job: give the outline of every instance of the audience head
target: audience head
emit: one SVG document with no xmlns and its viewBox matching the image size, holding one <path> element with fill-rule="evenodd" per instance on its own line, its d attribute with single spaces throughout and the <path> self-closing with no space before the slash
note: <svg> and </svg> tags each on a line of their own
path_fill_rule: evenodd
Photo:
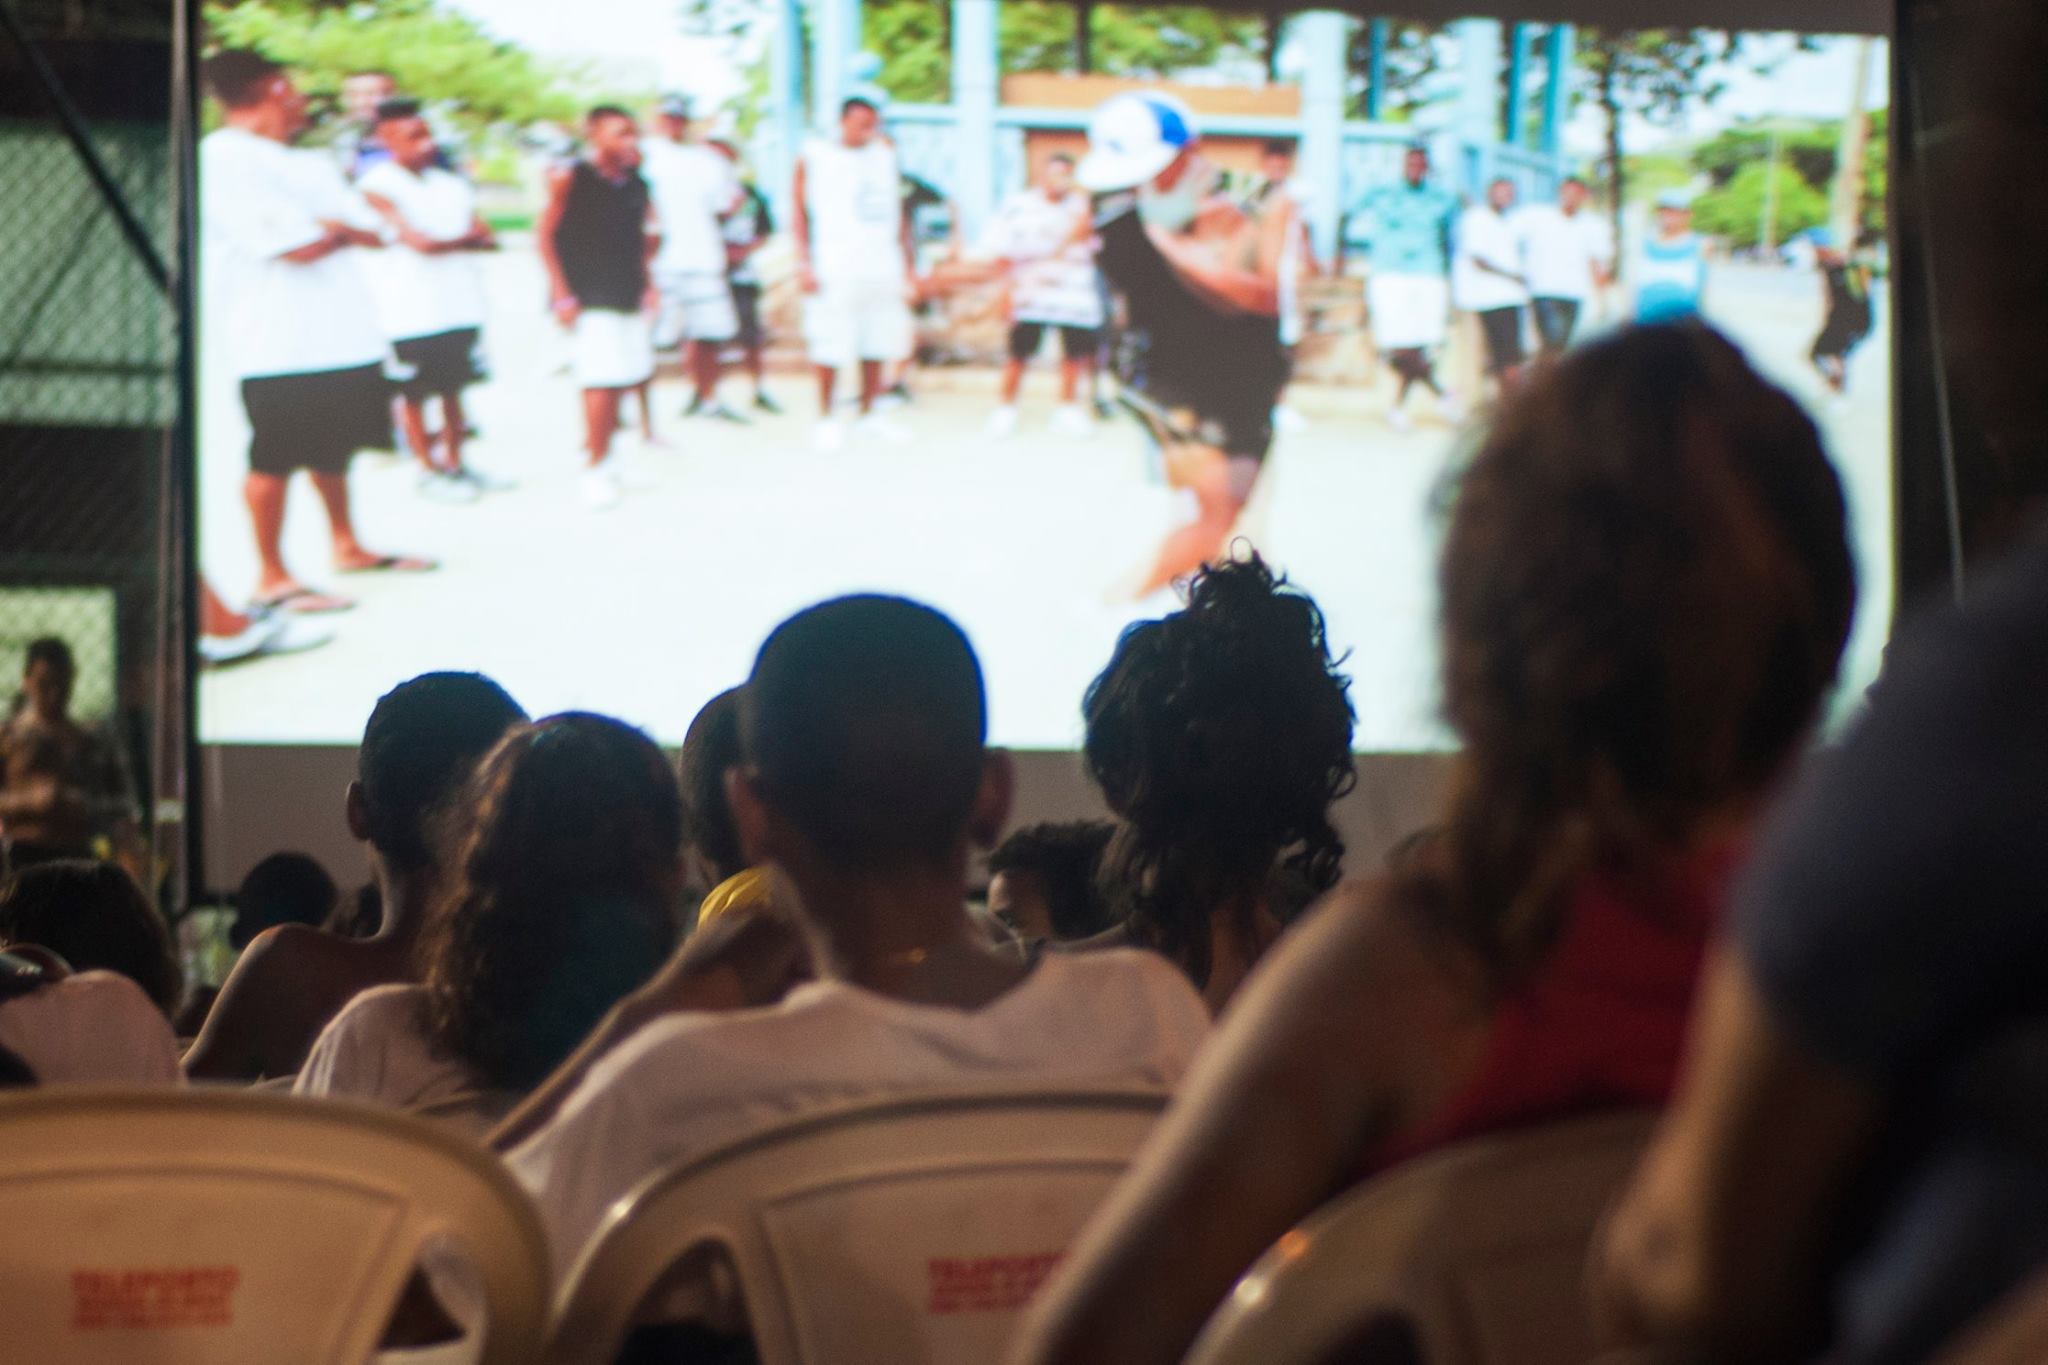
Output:
<svg viewBox="0 0 2048 1365">
<path fill-rule="evenodd" d="M 1445 713 L 1462 741 L 1462 774 L 1439 858 L 1420 871 L 1423 883 L 1448 881 L 1450 906 L 1482 957 L 1516 971 L 1547 947 L 1562 886 L 1584 868 L 1688 843 L 1705 821 L 1747 807 L 1776 776 L 1818 717 L 1849 630 L 1855 590 L 1842 491 L 1814 426 L 1792 398 L 1760 376 L 1732 344 L 1700 325 L 1635 328 L 1577 349 L 1502 409 L 1474 455 L 1448 486 L 1449 519 L 1438 572 Z"/>
<path fill-rule="evenodd" d="M 43 637 L 31 641 L 25 649 L 22 682 L 22 701 L 31 714 L 48 721 L 60 720 L 68 714 L 76 677 L 75 659 L 66 641 L 56 637 Z"/>
<path fill-rule="evenodd" d="M 0 890 L 0 945 L 35 945 L 58 955 L 75 971 L 106 970 L 130 977 L 168 1017 L 178 1006 L 183 978 L 165 921 L 132 877 L 115 864 L 76 858 L 39 864 L 20 870 Z"/>
<path fill-rule="evenodd" d="M 263 859 L 246 875 L 234 896 L 235 918 L 229 933 L 230 943 L 238 950 L 245 948 L 252 939 L 269 928 L 287 924 L 321 926 L 334 911 L 339 894 L 334 880 L 316 860 L 300 852 L 281 852 Z"/>
<path fill-rule="evenodd" d="M 1098 867 L 1116 826 L 1104 820 L 1038 824 L 1015 831 L 990 854 L 989 911 L 1024 939 L 1076 940 L 1091 937 L 1113 927 L 1114 916 L 1098 883 Z"/>
<path fill-rule="evenodd" d="M 352 834 L 369 844 L 393 873 L 417 873 L 445 862 L 447 835 L 444 824 L 483 756 L 526 714 L 498 684 L 476 673 L 438 672 L 422 675 L 396 687 L 379 700 L 366 727 L 360 751 L 358 777 L 348 792 L 348 818 Z"/>
<path fill-rule="evenodd" d="M 684 811 L 684 849 L 700 866 L 708 889 L 736 875 L 748 866 L 726 795 L 726 774 L 741 763 L 740 720 L 741 688 L 730 688 L 714 697 L 698 713 L 686 731 L 677 766 Z"/>
<path fill-rule="evenodd" d="M 1211 914 L 1231 902 L 1253 910 L 1282 854 L 1320 890 L 1335 884 L 1344 848 L 1328 818 L 1329 806 L 1355 784 L 1348 682 L 1331 656 L 1319 607 L 1254 556 L 1206 568 L 1193 579 L 1185 609 L 1129 628 L 1084 697 L 1086 764 L 1121 825 L 1107 856 L 1105 881 L 1129 902 L 1126 916 L 1135 937 L 1183 963 L 1197 982 L 1208 980 Z"/>
<path fill-rule="evenodd" d="M 676 782 L 660 749 L 642 732 L 614 719 L 570 712 L 515 729 L 492 751 L 477 774 L 473 816 L 456 883 L 428 930 L 423 953 L 429 1032 L 444 1052 L 465 1062 L 485 1085 L 498 1089 L 529 1089 L 565 1058 L 617 1000 L 649 978 L 673 946 L 681 871 L 682 805 Z"/>
<path fill-rule="evenodd" d="M 780 862 L 800 883 L 807 868 L 847 875 L 923 870 L 963 876 L 969 843 L 992 844 L 1008 811 L 1009 769 L 985 749 L 986 717 L 982 673 L 970 643 L 955 623 L 929 607 L 898 598 L 868 595 L 839 598 L 805 610 L 777 627 L 760 650 L 740 704 L 743 765 L 729 784 L 733 813 L 752 860 Z"/>
</svg>

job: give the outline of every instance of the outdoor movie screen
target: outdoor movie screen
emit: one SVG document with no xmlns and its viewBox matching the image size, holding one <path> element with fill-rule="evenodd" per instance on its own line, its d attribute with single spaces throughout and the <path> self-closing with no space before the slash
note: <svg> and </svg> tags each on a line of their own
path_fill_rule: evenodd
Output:
<svg viewBox="0 0 2048 1365">
<path fill-rule="evenodd" d="M 1890 610 L 1892 360 L 1887 286 L 1888 44 L 1865 36 L 1294 14 L 1272 34 L 1260 15 L 1100 5 L 1086 34 L 1065 2 L 809 0 L 710 0 L 404 0 L 326 8 L 288 0 L 213 0 L 202 147 L 201 737 L 212 743 L 352 743 L 381 692 L 429 668 L 484 670 L 535 714 L 578 707 L 618 714 L 675 743 L 702 702 L 744 677 L 767 630 L 797 607 L 852 590 L 905 593 L 953 614 L 983 657 L 995 742 L 1028 749 L 1078 746 L 1081 696 L 1127 624 L 1175 606 L 1174 580 L 1209 558 L 1254 547 L 1321 603 L 1351 679 L 1361 751 L 1441 748 L 1432 644 L 1439 488 L 1496 401 L 1565 349 L 1635 320 L 1701 315 L 1810 407 L 1848 488 L 1863 586 L 1842 695 L 1874 676 Z M 1223 366 L 1217 383 L 1243 389 L 1219 423 L 1133 399 L 1124 301 L 1099 270 L 1087 131 L 1101 105 L 1146 90 L 1153 120 L 1108 151 L 1195 142 L 1197 171 L 1142 203 L 1144 231 L 1174 261 L 1232 258 L 1259 281 L 1239 305 L 1279 329 L 1287 370 Z"/>
</svg>

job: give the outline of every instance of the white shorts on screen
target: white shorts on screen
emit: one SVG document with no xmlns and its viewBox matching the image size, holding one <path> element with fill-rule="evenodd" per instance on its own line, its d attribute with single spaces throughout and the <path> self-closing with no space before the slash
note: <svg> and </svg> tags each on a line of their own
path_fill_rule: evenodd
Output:
<svg viewBox="0 0 2048 1365">
<path fill-rule="evenodd" d="M 644 313 L 586 307 L 577 316 L 573 332 L 572 366 L 576 382 L 581 388 L 625 388 L 635 386 L 653 377 L 654 359 L 650 322 Z"/>
<path fill-rule="evenodd" d="M 821 280 L 819 291 L 804 299 L 804 330 L 809 354 L 814 364 L 836 368 L 848 367 L 858 361 L 891 362 L 909 357 L 913 346 L 913 324 L 900 275 L 861 279 Z"/>
<path fill-rule="evenodd" d="M 1382 351 L 1432 348 L 1446 340 L 1450 293 L 1447 276 L 1378 271 L 1368 278 L 1369 324 L 1374 345 Z"/>
</svg>

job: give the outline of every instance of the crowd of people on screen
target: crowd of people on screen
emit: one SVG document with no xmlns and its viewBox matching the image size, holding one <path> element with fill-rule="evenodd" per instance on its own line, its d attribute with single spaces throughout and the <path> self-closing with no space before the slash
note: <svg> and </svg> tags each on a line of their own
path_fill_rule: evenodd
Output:
<svg viewBox="0 0 2048 1365">
<path fill-rule="evenodd" d="M 40 842 L 88 798 L 89 763 L 42 762 L 28 860 L 0 889 L 0 1084 L 254 1082 L 403 1109 L 494 1148 L 536 1201 L 559 1275 L 616 1200 L 653 1172 L 841 1100 L 1018 1084 L 1147 1086 L 1173 1094 L 1162 1121 L 1023 1319 L 1016 1362 L 1173 1362 L 1259 1254 L 1332 1196 L 1433 1149 L 1602 1111 L 1660 1109 L 1665 1119 L 1596 1241 L 1589 1269 L 1600 1332 L 1616 1347 L 1689 1347 L 1708 1360 L 1920 1361 L 2048 1261 L 2048 1143 L 2043 1142 L 2043 815 L 2048 799 L 2048 538 L 2023 539 L 1966 602 L 1904 626 L 1880 681 L 1838 743 L 1816 747 L 1858 596 L 1843 491 L 1811 418 L 1725 339 L 1694 319 L 1618 330 L 1530 368 L 1447 479 L 1437 581 L 1442 709 L 1459 742 L 1439 817 L 1376 870 L 1351 865 L 1330 813 L 1354 784 L 1351 689 L 1312 596 L 1250 551 L 1210 559 L 1186 581 L 1180 609 L 1129 628 L 1081 702 L 1084 762 L 1111 819 L 1010 831 L 1012 761 L 989 744 L 982 670 L 966 633 L 933 607 L 877 594 L 820 602 L 770 630 L 747 677 L 703 708 L 674 763 L 626 720 L 580 712 L 533 719 L 491 679 L 444 671 L 396 685 L 370 716 L 341 818 L 367 851 L 375 890 L 354 896 L 290 855 L 250 873 L 239 959 L 211 1002 L 188 1000 L 166 924 L 127 872 Z M 2048 268 L 1984 257 L 1960 281 L 1972 354 L 2024 351 L 2048 313 Z M 2037 384 L 1986 387 L 2004 450 L 2048 454 L 2048 407 Z M 2036 110 L 2048 21 L 2030 23 L 1986 73 L 1987 94 Z M 65 692 L 41 649 L 3 755 L 61 737 Z M 2000 125 L 2001 155 L 2044 155 L 2048 117 Z"/>
</svg>

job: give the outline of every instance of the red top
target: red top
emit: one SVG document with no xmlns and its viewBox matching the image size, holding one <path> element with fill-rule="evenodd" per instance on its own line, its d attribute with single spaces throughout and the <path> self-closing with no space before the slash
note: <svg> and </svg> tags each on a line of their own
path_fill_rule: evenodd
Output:
<svg viewBox="0 0 2048 1365">
<path fill-rule="evenodd" d="M 1425 1123 L 1380 1145 L 1365 1162 L 1368 1174 L 1425 1151 L 1471 1137 L 1616 1108 L 1662 1108 L 1671 1097 L 1705 950 L 1721 916 L 1728 884 L 1743 849 L 1728 842 L 1657 870 L 1625 876 L 1599 870 L 1584 877 L 1572 896 L 1560 939 L 1526 982 L 1500 1003 L 1487 1047 L 1470 1082 Z"/>
</svg>

